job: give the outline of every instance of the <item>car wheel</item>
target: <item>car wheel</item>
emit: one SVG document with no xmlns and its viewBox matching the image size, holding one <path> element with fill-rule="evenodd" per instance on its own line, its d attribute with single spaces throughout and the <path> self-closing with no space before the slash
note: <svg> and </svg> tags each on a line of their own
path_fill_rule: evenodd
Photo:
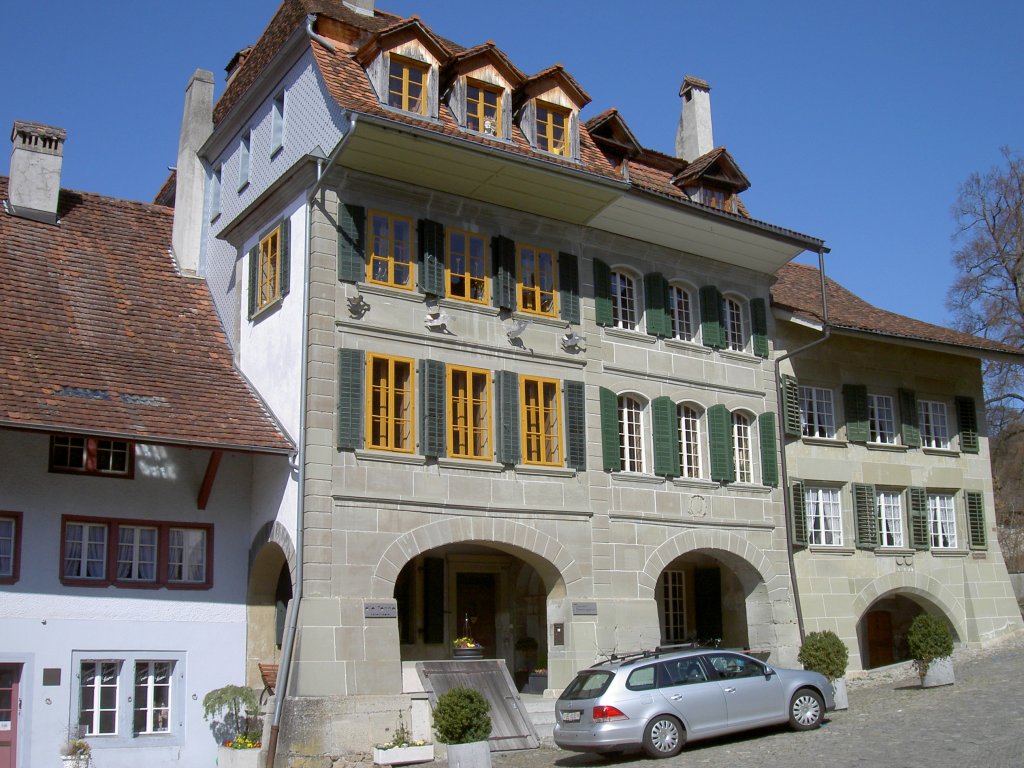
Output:
<svg viewBox="0 0 1024 768">
<path fill-rule="evenodd" d="M 822 698 L 817 692 L 810 689 L 805 688 L 797 691 L 793 697 L 790 706 L 789 722 L 792 728 L 799 731 L 815 729 L 821 725 L 824 715 L 824 703 Z"/>
<path fill-rule="evenodd" d="M 648 723 L 644 733 L 643 746 L 645 753 L 652 758 L 667 758 L 677 755 L 685 742 L 685 733 L 679 720 L 669 715 L 659 715 Z"/>
</svg>

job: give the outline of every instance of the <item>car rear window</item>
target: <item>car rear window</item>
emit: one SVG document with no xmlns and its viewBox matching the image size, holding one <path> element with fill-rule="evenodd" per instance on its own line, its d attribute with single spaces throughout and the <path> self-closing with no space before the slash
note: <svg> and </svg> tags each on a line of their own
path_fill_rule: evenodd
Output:
<svg viewBox="0 0 1024 768">
<path fill-rule="evenodd" d="M 614 673 L 609 671 L 591 670 L 580 672 L 559 697 L 565 700 L 579 700 L 595 698 L 603 694 L 614 677 Z"/>
</svg>

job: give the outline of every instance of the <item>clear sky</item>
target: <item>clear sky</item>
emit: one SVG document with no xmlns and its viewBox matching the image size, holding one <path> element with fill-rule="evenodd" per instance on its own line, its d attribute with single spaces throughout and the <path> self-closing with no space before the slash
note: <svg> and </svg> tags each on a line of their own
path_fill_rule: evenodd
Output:
<svg viewBox="0 0 1024 768">
<path fill-rule="evenodd" d="M 743 198 L 753 217 L 824 239 L 832 251 L 825 263 L 829 275 L 874 305 L 940 324 L 951 322 L 943 303 L 954 274 L 950 264 L 954 221 L 949 210 L 965 177 L 998 164 L 1001 145 L 1024 151 L 1024 4 L 1016 0 L 866 0 L 858 3 L 745 0 L 717 3 L 682 0 L 518 0 L 504 3 L 463 0 L 376 0 L 379 9 L 419 17 L 438 34 L 468 46 L 493 39 L 527 74 L 561 62 L 592 97 L 583 119 L 617 106 L 642 144 L 672 154 L 680 106 L 678 90 L 685 73 L 710 82 L 715 143 L 727 147 L 753 184 Z M 276 0 L 133 0 L 51 0 L 47 3 L 7 2 L 2 13 L 5 80 L 0 106 L 0 126 L 8 132 L 15 118 L 47 123 L 67 129 L 63 182 L 66 187 L 150 201 L 175 161 L 184 87 L 195 68 L 212 69 L 222 93 L 223 68 L 235 51 L 255 41 L 277 8 Z"/>
</svg>

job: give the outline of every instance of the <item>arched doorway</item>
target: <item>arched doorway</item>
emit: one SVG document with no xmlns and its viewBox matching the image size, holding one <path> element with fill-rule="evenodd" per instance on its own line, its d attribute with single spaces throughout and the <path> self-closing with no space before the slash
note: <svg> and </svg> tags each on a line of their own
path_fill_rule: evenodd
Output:
<svg viewBox="0 0 1024 768">
<path fill-rule="evenodd" d="M 268 541 L 261 546 L 252 560 L 250 571 L 247 600 L 247 659 L 246 670 L 247 684 L 258 689 L 263 686 L 258 664 L 279 664 L 283 642 L 288 607 L 293 595 L 293 587 L 290 567 L 284 549 L 276 541 Z"/>
<path fill-rule="evenodd" d="M 927 613 L 948 619 L 940 608 L 923 596 L 907 592 L 892 592 L 880 597 L 871 604 L 858 622 L 857 630 L 861 661 L 864 670 L 910 660 L 906 637 L 910 624 L 919 615 Z M 954 640 L 958 639 L 955 626 L 950 625 Z"/>
</svg>

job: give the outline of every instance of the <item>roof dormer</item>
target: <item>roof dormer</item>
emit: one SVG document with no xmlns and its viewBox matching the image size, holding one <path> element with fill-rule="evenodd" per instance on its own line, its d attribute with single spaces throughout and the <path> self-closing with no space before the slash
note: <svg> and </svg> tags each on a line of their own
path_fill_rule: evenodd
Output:
<svg viewBox="0 0 1024 768">
<path fill-rule="evenodd" d="M 497 139 L 510 140 L 512 128 L 512 92 L 525 81 L 526 77 L 495 45 L 492 41 L 488 42 L 452 56 L 442 72 L 442 90 L 446 95 L 448 105 L 459 126 L 464 130 Z"/>
<path fill-rule="evenodd" d="M 574 79 L 559 65 L 555 65 L 525 80 L 516 93 L 515 106 L 520 129 L 533 148 L 539 151 L 574 160 L 579 160 L 579 112 L 591 99 Z"/>
<path fill-rule="evenodd" d="M 719 147 L 695 159 L 671 179 L 671 183 L 683 191 L 692 201 L 732 213 L 740 212 L 737 195 L 750 187 L 750 182 L 725 148 Z"/>
<path fill-rule="evenodd" d="M 355 54 L 355 58 L 364 68 L 377 97 L 382 105 L 409 114 L 437 120 L 438 113 L 439 71 L 449 58 L 449 52 L 442 42 L 416 18 L 411 17 L 381 31 L 368 39 Z"/>
<path fill-rule="evenodd" d="M 628 177 L 628 161 L 641 155 L 643 148 L 617 109 L 611 108 L 588 120 L 585 125 L 591 137 L 609 160 L 622 171 L 624 177 Z"/>
</svg>

